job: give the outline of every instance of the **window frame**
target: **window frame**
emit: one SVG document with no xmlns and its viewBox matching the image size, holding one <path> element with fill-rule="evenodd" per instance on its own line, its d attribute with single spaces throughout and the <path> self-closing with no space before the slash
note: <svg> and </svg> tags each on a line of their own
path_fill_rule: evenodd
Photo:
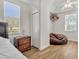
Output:
<svg viewBox="0 0 79 59">
<path fill-rule="evenodd" d="M 20 10 L 20 11 L 19 15 L 20 13 L 18 20 L 19 18 L 19 28 L 18 32 L 13 35 L 17 35 L 17 33 L 21 33 L 21 6 L 17 4 L 13 3 L 9 1 L 6 1 L 7 2 L 8 2 L 17 7 L 18 5 Z M 4 19 L 6 19 L 4 15 L 3 16 L 4 20 L 1 22 L 6 22 L 8 21 Z M 8 35 L 12 35 L 14 34 L 10 34 Z M 5 0 L 3 1 L 5 2 Z M 4 8 L 4 5 L 3 6 Z"/>
<path fill-rule="evenodd" d="M 71 31 L 69 32 L 77 31 L 77 14 L 67 14 L 69 15 L 65 15 L 65 31 Z M 70 20 L 72 19 L 66 19 L 73 16 L 74 18 L 75 16 L 75 25 L 72 26 L 76 26 L 75 30 L 73 29 L 74 30 L 68 29 L 67 28 L 69 24 L 66 23 L 70 22 L 66 20 Z M 73 19 L 71 20 L 73 21 Z M 72 23 L 72 22 L 71 21 L 71 23 Z"/>
</svg>

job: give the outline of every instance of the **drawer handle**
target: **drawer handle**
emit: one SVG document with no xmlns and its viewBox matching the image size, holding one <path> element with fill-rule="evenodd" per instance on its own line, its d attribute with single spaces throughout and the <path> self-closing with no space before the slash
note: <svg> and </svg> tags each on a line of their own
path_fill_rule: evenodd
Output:
<svg viewBox="0 0 79 59">
<path fill-rule="evenodd" d="M 24 48 L 26 48 L 25 45 Z"/>
<path fill-rule="evenodd" d="M 26 43 L 26 41 L 23 41 L 23 43 Z"/>
</svg>

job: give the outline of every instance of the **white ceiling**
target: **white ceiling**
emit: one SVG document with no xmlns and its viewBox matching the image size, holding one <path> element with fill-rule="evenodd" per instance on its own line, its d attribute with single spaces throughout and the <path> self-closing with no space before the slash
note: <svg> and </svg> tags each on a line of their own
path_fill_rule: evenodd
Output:
<svg viewBox="0 0 79 59">
<path fill-rule="evenodd" d="M 50 9 L 51 11 L 56 12 L 60 12 L 65 10 L 62 10 L 62 6 L 63 8 L 64 6 L 65 5 L 67 0 L 52 0 L 53 1 L 51 6 Z M 41 0 L 8 0 L 11 1 L 15 1 L 24 2 L 26 4 L 32 5 L 30 6 L 34 9 L 38 9 L 39 11 L 40 1 Z M 79 0 L 71 0 L 71 2 L 76 1 L 77 2 Z M 76 5 L 77 6 L 73 6 L 75 7 L 71 10 L 75 9 L 77 8 L 74 8 L 78 6 Z M 50 1 L 50 0 L 49 0 L 49 1 Z"/>
<path fill-rule="evenodd" d="M 39 8 L 39 4 L 40 0 L 19 0 L 22 1 L 26 3 L 32 4 L 33 7 Z"/>
<path fill-rule="evenodd" d="M 31 0 L 19 0 L 25 2 L 29 2 Z"/>
<path fill-rule="evenodd" d="M 38 8 L 39 6 L 39 1 L 41 0 L 6 0 L 14 3 L 22 4 L 31 5 L 33 7 L 34 7 Z"/>
<path fill-rule="evenodd" d="M 72 9 L 68 8 L 70 9 L 66 9 L 64 10 L 62 9 L 66 3 L 68 1 L 66 0 L 54 0 L 54 2 L 52 2 L 52 6 L 50 8 L 52 9 L 50 9 L 52 13 L 52 11 L 55 12 L 60 12 L 70 10 L 77 10 L 78 5 L 77 4 L 75 5 L 71 5 L 74 7 Z M 78 0 L 70 0 L 70 2 L 78 2 Z"/>
</svg>

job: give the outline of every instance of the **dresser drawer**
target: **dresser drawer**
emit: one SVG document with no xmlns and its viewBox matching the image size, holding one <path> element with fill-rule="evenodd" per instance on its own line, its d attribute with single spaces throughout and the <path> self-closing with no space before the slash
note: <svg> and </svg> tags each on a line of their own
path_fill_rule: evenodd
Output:
<svg viewBox="0 0 79 59">
<path fill-rule="evenodd" d="M 19 50 L 23 52 L 24 51 L 28 50 L 29 48 L 29 44 L 25 45 L 23 45 L 19 46 Z"/>
<path fill-rule="evenodd" d="M 18 41 L 19 43 L 19 45 L 21 45 L 29 43 L 29 39 L 22 39 Z"/>
</svg>

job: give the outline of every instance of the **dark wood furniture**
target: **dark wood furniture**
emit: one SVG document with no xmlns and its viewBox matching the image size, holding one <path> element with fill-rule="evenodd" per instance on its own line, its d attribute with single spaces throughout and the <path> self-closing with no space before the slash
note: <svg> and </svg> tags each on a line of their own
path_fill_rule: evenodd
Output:
<svg viewBox="0 0 79 59">
<path fill-rule="evenodd" d="M 30 49 L 31 49 L 31 37 L 29 36 L 26 37 L 24 36 L 25 37 L 15 38 L 14 41 L 15 46 L 19 51 L 24 52 Z"/>
</svg>

